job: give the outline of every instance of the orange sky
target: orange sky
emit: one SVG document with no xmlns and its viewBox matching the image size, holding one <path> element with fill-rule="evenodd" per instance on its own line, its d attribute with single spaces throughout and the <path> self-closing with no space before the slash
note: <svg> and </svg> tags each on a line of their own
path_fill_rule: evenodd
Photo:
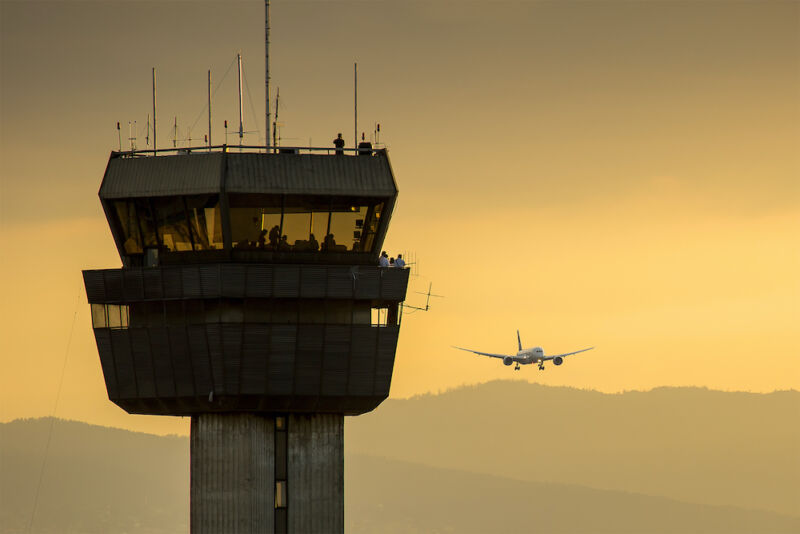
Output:
<svg viewBox="0 0 800 534">
<path fill-rule="evenodd" d="M 612 392 L 674 384 L 757 391 L 800 387 L 798 318 L 800 189 L 800 4 L 793 2 L 369 2 L 276 2 L 272 2 L 272 87 L 280 86 L 283 145 L 327 145 L 339 130 L 352 143 L 352 62 L 359 60 L 360 129 L 368 132 L 380 121 L 401 192 L 387 242 L 388 251 L 414 250 L 421 265 L 410 291 L 423 291 L 429 282 L 446 298 L 435 301 L 433 311 L 404 317 L 391 395 L 401 397 L 505 377 Z M 117 146 L 115 123 L 136 120 L 141 136 L 150 104 L 150 67 L 159 69 L 159 145 L 171 138 L 166 125 L 177 115 L 181 137 L 203 138 L 206 72 L 210 67 L 216 85 L 214 138 L 223 139 L 222 120 L 236 121 L 235 67 L 225 75 L 238 50 L 243 52 L 247 84 L 245 130 L 263 129 L 263 4 L 259 2 L 0 2 L 0 242 L 6 252 L 0 261 L 2 345 L 0 349 L 0 421 L 52 413 L 73 316 L 77 312 L 57 416 L 160 432 L 187 430 L 181 421 L 127 415 L 107 401 L 79 270 L 120 266 L 96 195 L 109 152 Z M 557 353 L 596 344 L 596 350 L 541 373 L 531 366 L 519 371 L 449 348 L 454 344 L 495 352 L 514 351 L 517 327 L 524 343 Z M 410 292 L 409 303 L 420 304 L 424 297 Z"/>
</svg>

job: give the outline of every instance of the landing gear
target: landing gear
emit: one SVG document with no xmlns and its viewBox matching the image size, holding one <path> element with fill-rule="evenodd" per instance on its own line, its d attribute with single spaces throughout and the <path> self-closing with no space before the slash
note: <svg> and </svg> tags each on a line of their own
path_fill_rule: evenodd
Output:
<svg viewBox="0 0 800 534">
<path fill-rule="evenodd" d="M 518 370 L 516 371 L 520 370 L 520 368 L 519 364 L 517 364 L 514 369 L 514 370 Z"/>
<path fill-rule="evenodd" d="M 545 369 L 544 365 L 542 364 L 540 364 L 538 368 L 541 371 Z"/>
</svg>

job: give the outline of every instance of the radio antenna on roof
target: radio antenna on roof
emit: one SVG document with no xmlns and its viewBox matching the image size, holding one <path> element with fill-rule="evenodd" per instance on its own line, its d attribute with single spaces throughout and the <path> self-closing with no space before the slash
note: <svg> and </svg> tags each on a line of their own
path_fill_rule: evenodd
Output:
<svg viewBox="0 0 800 534">
<path fill-rule="evenodd" d="M 242 146 L 244 129 L 243 131 L 243 120 L 242 87 L 242 64 L 241 53 L 237 53 L 238 73 L 238 85 L 239 107 L 239 143 L 240 147 Z"/>
<path fill-rule="evenodd" d="M 269 23 L 269 0 L 265 0 L 265 85 L 266 107 L 266 144 L 267 152 L 270 152 L 270 140 L 271 136 L 270 129 L 271 125 L 270 102 L 270 96 L 269 83 L 270 79 L 269 66 L 269 32 L 270 28 Z"/>
</svg>

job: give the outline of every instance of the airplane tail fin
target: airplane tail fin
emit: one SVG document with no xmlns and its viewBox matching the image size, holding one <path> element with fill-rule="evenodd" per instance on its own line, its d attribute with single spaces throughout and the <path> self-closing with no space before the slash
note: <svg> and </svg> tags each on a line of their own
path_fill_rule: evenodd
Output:
<svg viewBox="0 0 800 534">
<path fill-rule="evenodd" d="M 522 348 L 521 341 L 520 337 L 519 330 L 517 330 L 518 346 L 518 347 L 521 352 Z"/>
</svg>

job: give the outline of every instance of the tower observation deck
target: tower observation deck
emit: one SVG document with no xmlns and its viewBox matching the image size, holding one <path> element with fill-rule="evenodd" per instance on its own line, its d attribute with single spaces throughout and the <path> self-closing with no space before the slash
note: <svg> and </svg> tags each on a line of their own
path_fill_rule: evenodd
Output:
<svg viewBox="0 0 800 534">
<path fill-rule="evenodd" d="M 111 154 L 99 194 L 123 268 L 83 271 L 93 327 L 109 398 L 128 413 L 191 416 L 191 532 L 342 532 L 344 528 L 343 497 L 343 415 L 358 415 L 374 409 L 388 396 L 400 324 L 399 310 L 407 289 L 408 269 L 378 268 L 378 259 L 398 192 L 386 150 L 363 150 L 337 154 L 325 149 L 283 149 L 271 154 L 262 147 L 220 147 Z"/>
</svg>

